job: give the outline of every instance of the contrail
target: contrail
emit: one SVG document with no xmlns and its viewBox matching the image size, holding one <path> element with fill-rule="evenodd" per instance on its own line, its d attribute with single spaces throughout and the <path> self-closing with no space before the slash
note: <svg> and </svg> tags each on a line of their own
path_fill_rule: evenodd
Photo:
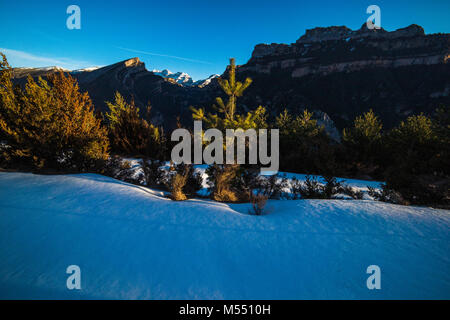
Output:
<svg viewBox="0 0 450 320">
<path fill-rule="evenodd" d="M 186 58 L 177 56 L 162 54 L 149 52 L 138 50 L 128 48 L 120 47 L 116 47 L 114 48 L 125 50 L 131 52 L 149 55 L 165 57 L 177 59 L 186 61 L 199 63 L 206 64 L 212 64 L 212 63 L 204 61 Z"/>
</svg>

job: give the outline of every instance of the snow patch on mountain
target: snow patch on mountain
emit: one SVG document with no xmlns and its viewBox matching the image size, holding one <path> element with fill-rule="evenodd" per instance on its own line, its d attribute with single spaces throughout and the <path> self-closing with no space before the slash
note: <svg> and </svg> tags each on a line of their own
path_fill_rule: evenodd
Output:
<svg viewBox="0 0 450 320">
<path fill-rule="evenodd" d="M 57 66 L 49 66 L 45 67 L 20 67 L 14 68 L 14 70 L 21 71 L 43 71 L 43 72 L 55 70 L 56 71 L 70 72 L 70 70 Z"/>
<path fill-rule="evenodd" d="M 220 76 L 221 75 L 215 74 L 213 74 L 208 77 L 208 78 L 201 80 L 196 81 L 193 85 L 196 86 L 202 87 L 206 86 L 210 84 L 212 80 Z"/>
<path fill-rule="evenodd" d="M 203 87 L 209 84 L 212 80 L 213 79 L 219 76 L 220 75 L 214 74 L 205 79 L 194 81 L 189 75 L 189 74 L 182 72 L 171 72 L 171 71 L 167 69 L 161 70 L 157 70 L 155 69 L 151 71 L 156 75 L 160 76 L 166 79 L 171 79 L 175 82 L 181 85 L 186 86 L 196 86 Z"/>
<path fill-rule="evenodd" d="M 186 73 L 182 72 L 178 72 L 174 73 L 169 70 L 165 69 L 161 71 L 159 70 L 152 70 L 153 73 L 167 79 L 171 79 L 175 81 L 177 83 L 183 85 L 191 86 L 194 82 L 190 76 Z"/>
<path fill-rule="evenodd" d="M 87 72 L 91 72 L 96 70 L 102 68 L 102 66 L 93 66 L 95 67 L 91 67 L 80 69 L 73 70 L 70 72 L 74 74 L 78 73 Z"/>
</svg>

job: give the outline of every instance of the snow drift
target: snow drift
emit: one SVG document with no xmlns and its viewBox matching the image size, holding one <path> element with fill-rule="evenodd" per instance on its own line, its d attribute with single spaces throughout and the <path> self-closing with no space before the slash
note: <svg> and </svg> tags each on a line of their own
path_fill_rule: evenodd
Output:
<svg viewBox="0 0 450 320">
<path fill-rule="evenodd" d="M 263 216 L 248 216 L 249 204 L 225 204 L 196 199 L 183 202 L 174 202 L 163 197 L 160 192 L 132 185 L 96 174 L 46 176 L 23 173 L 0 173 L 0 299 L 299 299 L 450 299 L 450 211 L 418 207 L 405 207 L 367 200 L 328 200 L 268 201 L 270 214 Z M 77 264 L 81 269 L 81 290 L 67 290 L 66 285 L 66 267 Z M 378 265 L 381 269 L 381 290 L 367 290 L 368 265 Z"/>
</svg>

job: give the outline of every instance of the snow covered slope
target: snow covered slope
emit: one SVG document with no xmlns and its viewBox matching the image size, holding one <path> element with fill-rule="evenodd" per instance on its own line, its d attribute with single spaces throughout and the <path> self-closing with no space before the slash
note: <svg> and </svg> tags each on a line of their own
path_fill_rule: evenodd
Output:
<svg viewBox="0 0 450 320">
<path fill-rule="evenodd" d="M 51 298 L 74 299 L 108 298 L 131 299 L 316 299 L 363 299 L 396 298 L 406 299 L 425 298 L 450 299 L 450 211 L 426 208 L 397 206 L 374 201 L 320 200 L 269 201 L 270 215 L 252 216 L 247 214 L 248 204 L 229 205 L 203 200 L 176 202 L 161 197 L 159 192 L 136 186 L 95 174 L 45 176 L 22 173 L 0 173 L 0 298 Z M 77 264 L 81 269 L 81 291 L 66 289 L 66 267 Z M 381 290 L 368 290 L 366 269 L 370 264 L 381 267 Z"/>
<path fill-rule="evenodd" d="M 89 67 L 81 69 L 72 70 L 71 73 L 73 74 L 85 72 L 91 72 L 101 68 L 103 68 L 99 66 L 95 66 L 93 67 Z"/>
<path fill-rule="evenodd" d="M 193 85 L 194 82 L 190 76 L 186 73 L 182 72 L 178 72 L 174 73 L 166 69 L 165 69 L 161 71 L 159 70 L 152 70 L 152 72 L 156 75 L 166 78 L 172 79 L 177 83 L 183 85 L 189 86 Z"/>
</svg>

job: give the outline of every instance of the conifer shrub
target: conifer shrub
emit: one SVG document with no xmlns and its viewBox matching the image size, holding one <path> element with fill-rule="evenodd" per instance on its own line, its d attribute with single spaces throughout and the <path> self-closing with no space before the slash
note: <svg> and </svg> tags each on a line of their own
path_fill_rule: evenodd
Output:
<svg viewBox="0 0 450 320">
<path fill-rule="evenodd" d="M 258 193 L 262 191 L 261 179 L 259 175 L 260 171 L 259 167 L 253 166 L 245 167 L 241 165 L 237 171 L 235 179 L 233 181 L 233 188 L 236 190 L 240 197 L 240 200 L 244 202 L 251 202 L 251 197 L 254 193 Z"/>
<path fill-rule="evenodd" d="M 394 191 L 403 199 L 397 202 L 445 207 L 450 206 L 450 196 L 449 192 L 450 184 L 449 156 L 450 142 L 450 129 L 448 113 L 448 107 L 437 111 L 437 115 L 434 119 L 422 114 L 409 117 L 390 132 L 386 139 L 386 146 L 385 157 L 389 160 L 389 165 L 385 172 L 386 189 Z"/>
<path fill-rule="evenodd" d="M 184 188 L 183 189 L 185 193 L 189 198 L 197 196 L 197 192 L 201 190 L 202 188 L 203 182 L 203 178 L 201 173 L 195 170 L 194 166 L 192 165 L 185 165 L 186 167 L 187 168 L 183 169 L 188 171 L 188 176 L 186 184 Z M 178 172 L 181 169 L 177 169 Z"/>
<path fill-rule="evenodd" d="M 372 187 L 368 186 L 368 194 L 376 200 L 390 203 L 403 205 L 407 205 L 410 203 L 404 199 L 400 193 L 394 190 L 389 188 L 386 184 L 383 184 L 381 190 L 378 190 Z"/>
<path fill-rule="evenodd" d="M 40 78 L 36 81 L 29 75 L 24 89 L 12 85 L 12 71 L 5 56 L 1 53 L 0 70 L 0 135 L 8 147 L 1 150 L 5 162 L 10 166 L 22 166 L 36 170 L 51 169 L 74 171 L 85 171 L 94 170 L 108 159 L 108 150 L 109 144 L 106 128 L 101 126 L 101 120 L 95 116 L 92 102 L 87 92 L 80 92 L 77 81 L 69 74 L 61 72 L 48 76 L 48 81 Z"/>
<path fill-rule="evenodd" d="M 325 183 L 321 186 L 322 197 L 325 199 L 331 199 L 336 195 L 341 192 L 342 188 L 342 183 L 338 182 L 336 178 L 337 177 L 329 176 L 323 176 L 323 179 Z"/>
<path fill-rule="evenodd" d="M 140 185 L 141 181 L 140 177 L 135 175 L 134 167 L 133 169 L 130 161 L 126 160 L 119 156 L 114 155 L 109 157 L 110 158 L 103 162 L 103 167 L 99 168 L 98 173 L 123 181 L 138 185 Z"/>
<path fill-rule="evenodd" d="M 318 181 L 316 177 L 312 177 L 308 175 L 307 175 L 303 184 L 301 182 L 297 184 L 296 185 L 296 194 L 300 194 L 301 198 L 304 199 L 323 199 L 323 190 L 321 185 Z"/>
<path fill-rule="evenodd" d="M 287 198 L 286 190 L 289 186 L 288 181 L 286 175 L 281 176 L 277 174 L 276 175 L 266 176 L 261 177 L 261 182 L 260 186 L 263 194 L 267 195 L 269 199 L 278 199 Z"/>
<path fill-rule="evenodd" d="M 165 187 L 165 177 L 166 173 L 164 169 L 162 168 L 163 164 L 161 161 L 152 159 L 144 158 L 142 160 L 143 180 L 144 184 L 148 187 L 154 188 L 158 188 Z"/>
<path fill-rule="evenodd" d="M 297 200 L 302 198 L 303 184 L 304 183 L 295 177 L 293 177 L 290 182 L 291 198 L 293 200 Z"/>
<path fill-rule="evenodd" d="M 347 154 L 346 160 L 351 166 L 352 173 L 362 175 L 373 175 L 377 173 L 379 168 L 379 157 L 382 145 L 382 130 L 383 126 L 381 122 L 371 109 L 369 111 L 360 116 L 355 119 L 353 127 L 343 129 L 342 139 L 343 145 Z"/>
<path fill-rule="evenodd" d="M 323 126 L 320 126 L 313 117 L 313 113 L 305 110 L 297 116 L 290 115 L 286 109 L 276 118 L 274 127 L 280 129 L 280 166 L 281 170 L 285 171 L 305 173 L 321 173 L 334 164 L 335 151 L 330 139 L 326 133 Z"/>
<path fill-rule="evenodd" d="M 340 188 L 339 192 L 344 194 L 356 200 L 360 200 L 364 198 L 364 193 L 360 190 L 354 190 L 351 186 L 343 184 L 342 184 Z"/>
<path fill-rule="evenodd" d="M 114 155 L 112 155 L 105 161 L 101 173 L 107 176 L 114 177 L 112 178 L 117 178 L 119 175 L 119 171 L 121 166 L 122 160 L 122 158 L 118 156 Z"/>
<path fill-rule="evenodd" d="M 113 151 L 120 154 L 129 155 L 141 155 L 147 157 L 160 159 L 164 158 L 166 149 L 165 138 L 161 128 L 155 126 L 145 119 L 141 118 L 139 108 L 135 106 L 134 100 L 128 103 L 119 92 L 116 92 L 114 102 L 107 102 L 110 111 L 105 115 L 108 121 L 109 135 Z M 147 106 L 147 117 L 149 120 L 151 107 Z"/>
<path fill-rule="evenodd" d="M 354 191 L 350 186 L 346 185 L 342 182 L 337 181 L 336 177 L 330 176 L 323 176 L 324 183 L 319 182 L 317 178 L 307 175 L 304 182 L 294 179 L 291 185 L 291 191 L 293 199 L 331 199 L 336 198 L 337 195 L 342 194 L 349 196 L 353 199 L 363 199 L 363 192 L 359 191 Z"/>
</svg>

